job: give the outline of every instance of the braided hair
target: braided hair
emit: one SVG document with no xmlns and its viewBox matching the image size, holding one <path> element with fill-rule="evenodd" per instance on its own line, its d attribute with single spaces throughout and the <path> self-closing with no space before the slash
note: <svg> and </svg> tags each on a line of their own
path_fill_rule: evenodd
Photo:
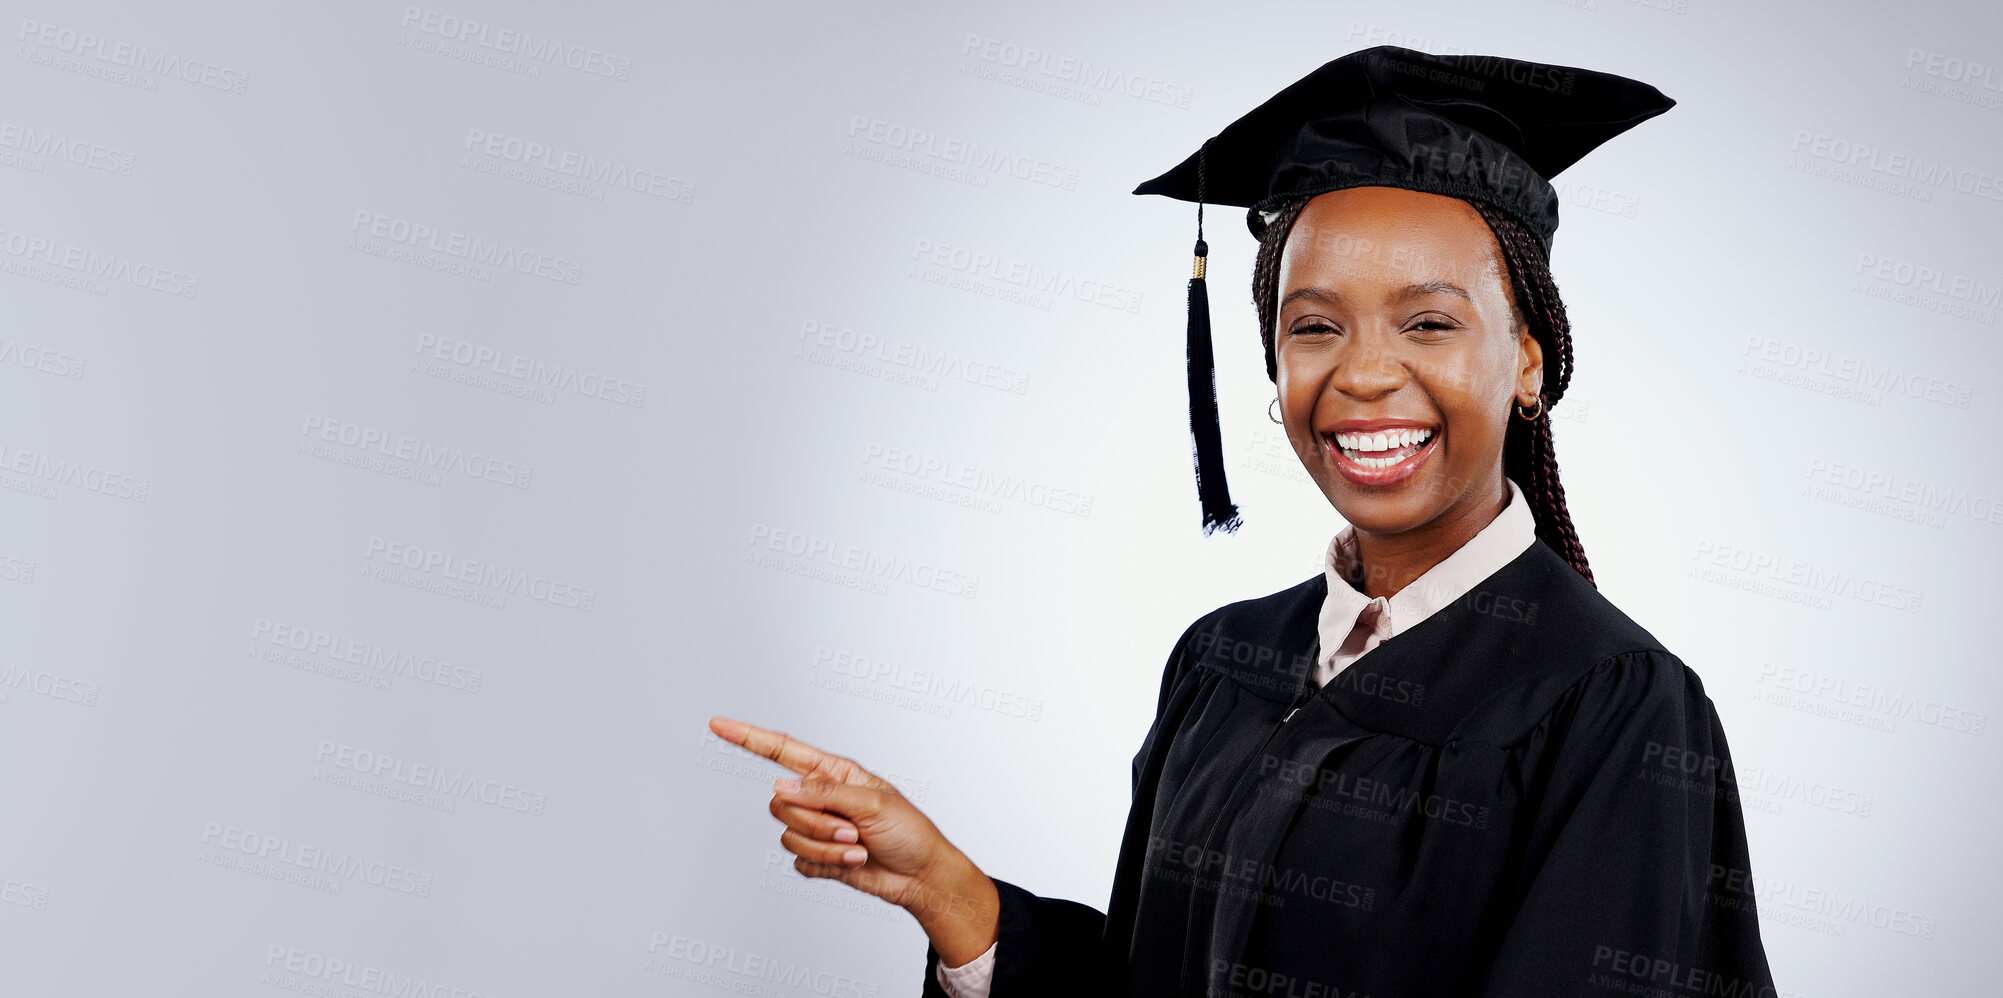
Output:
<svg viewBox="0 0 2003 998">
<path fill-rule="evenodd" d="M 1503 462 L 1505 475 L 1521 484 L 1535 521 L 1537 536 L 1592 584 L 1596 584 L 1568 510 L 1553 449 L 1549 413 L 1565 394 L 1574 366 L 1569 322 L 1541 243 L 1520 224 L 1496 208 L 1480 200 L 1468 199 L 1494 232 L 1507 268 L 1518 318 L 1525 320 L 1543 349 L 1546 366 L 1543 409 L 1533 422 L 1516 418 L 1512 407 L 1504 440 Z M 1269 377 L 1277 383 L 1276 337 L 1278 281 L 1282 253 L 1288 235 L 1310 198 L 1301 196 L 1283 203 L 1261 237 L 1254 268 L 1252 290 Z"/>
</svg>

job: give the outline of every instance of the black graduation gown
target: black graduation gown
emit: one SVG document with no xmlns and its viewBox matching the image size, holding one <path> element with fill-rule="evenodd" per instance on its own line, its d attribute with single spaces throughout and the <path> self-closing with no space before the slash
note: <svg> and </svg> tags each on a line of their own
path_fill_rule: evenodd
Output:
<svg viewBox="0 0 2003 998">
<path fill-rule="evenodd" d="M 1165 667 L 1155 721 L 1133 761 L 1133 798 L 1107 912 L 996 880 L 1001 906 L 992 996 L 1255 995 L 1282 998 L 1664 994 L 1775 997 L 1754 909 L 1744 823 L 1723 729 L 1697 675 L 1539 541 L 1460 599 L 1369 652 L 1317 691 L 1311 678 L 1326 576 L 1204 614 L 1183 633 Z M 934 976 L 939 953 L 928 945 L 924 995 L 945 998 Z"/>
</svg>

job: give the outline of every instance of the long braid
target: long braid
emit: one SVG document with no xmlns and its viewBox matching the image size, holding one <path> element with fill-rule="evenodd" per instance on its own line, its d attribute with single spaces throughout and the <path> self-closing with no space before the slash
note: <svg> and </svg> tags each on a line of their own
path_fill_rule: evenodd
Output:
<svg viewBox="0 0 2003 998">
<path fill-rule="evenodd" d="M 1504 443 L 1504 472 L 1520 483 L 1531 508 L 1538 538 L 1562 557 L 1591 584 L 1596 585 L 1581 542 L 1569 514 L 1552 443 L 1549 412 L 1564 396 L 1573 370 L 1573 351 L 1568 318 L 1542 247 L 1520 224 L 1484 202 L 1470 201 L 1495 234 L 1511 280 L 1515 306 L 1543 348 L 1546 362 L 1543 410 L 1534 421 L 1519 420 L 1512 406 Z M 1286 238 L 1310 198 L 1304 197 L 1283 202 L 1261 237 L 1254 268 L 1252 291 L 1269 378 L 1277 383 L 1276 333 L 1279 266 Z"/>
<path fill-rule="evenodd" d="M 1562 399 L 1574 370 L 1573 347 L 1568 317 L 1549 267 L 1544 248 L 1522 225 L 1487 203 L 1475 201 L 1474 206 L 1497 236 L 1510 276 L 1517 306 L 1543 348 L 1547 363 L 1543 410 L 1533 422 L 1519 419 L 1512 407 L 1504 449 L 1505 472 L 1523 483 L 1535 517 L 1538 536 L 1572 565 L 1590 583 L 1597 586 L 1569 512 L 1553 447 L 1550 411 Z M 1548 360 L 1558 360 L 1553 373 Z"/>
</svg>

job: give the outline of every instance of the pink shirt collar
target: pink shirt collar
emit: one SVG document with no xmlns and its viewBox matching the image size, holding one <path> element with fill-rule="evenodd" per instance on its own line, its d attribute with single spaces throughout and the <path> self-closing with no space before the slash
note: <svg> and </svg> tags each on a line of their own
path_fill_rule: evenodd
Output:
<svg viewBox="0 0 2003 998">
<path fill-rule="evenodd" d="M 1536 542 L 1534 518 L 1517 483 L 1505 476 L 1509 500 L 1496 518 L 1452 554 L 1388 598 L 1371 598 L 1350 587 L 1344 572 L 1355 565 L 1355 529 L 1346 524 L 1329 543 L 1324 560 L 1328 591 L 1317 622 L 1321 648 L 1317 658 L 1317 682 L 1323 684 L 1366 651 L 1413 627 L 1438 610 L 1454 602 Z"/>
</svg>

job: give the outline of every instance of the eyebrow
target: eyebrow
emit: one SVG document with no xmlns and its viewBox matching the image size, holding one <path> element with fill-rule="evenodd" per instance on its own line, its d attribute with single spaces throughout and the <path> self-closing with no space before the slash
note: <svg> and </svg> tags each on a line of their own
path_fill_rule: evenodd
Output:
<svg viewBox="0 0 2003 998">
<path fill-rule="evenodd" d="M 1391 300 L 1395 302 L 1403 302 L 1414 298 L 1440 294 L 1455 295 L 1472 304 L 1472 299 L 1468 292 L 1459 286 L 1447 281 L 1433 281 L 1424 283 L 1408 285 L 1395 293 Z M 1330 306 L 1341 304 L 1342 296 L 1334 291 L 1317 287 L 1304 287 L 1289 293 L 1280 303 L 1281 310 L 1295 300 L 1299 299 Z"/>
</svg>

